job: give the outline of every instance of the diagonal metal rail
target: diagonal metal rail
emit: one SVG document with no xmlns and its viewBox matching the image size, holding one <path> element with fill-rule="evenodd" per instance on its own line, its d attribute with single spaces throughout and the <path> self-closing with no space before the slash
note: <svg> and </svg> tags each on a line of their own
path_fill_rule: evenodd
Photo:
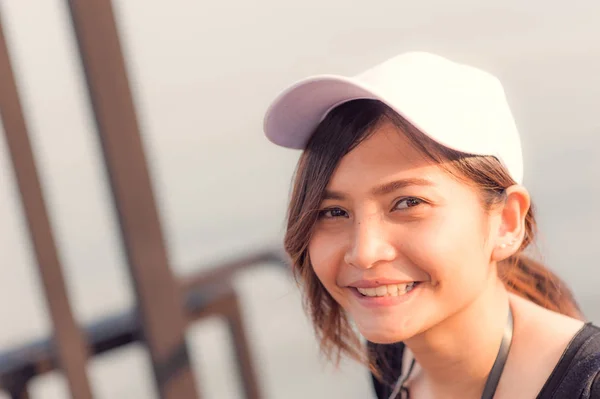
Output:
<svg viewBox="0 0 600 399">
<path fill-rule="evenodd" d="M 185 338 L 185 320 L 183 298 L 171 272 L 141 138 L 112 7 L 111 0 L 69 0 L 68 4 L 84 69 L 90 99 L 96 121 L 98 133 L 121 229 L 121 234 L 136 295 L 140 318 L 143 328 L 145 342 L 149 350 L 158 390 L 162 399 L 192 399 L 198 397 L 192 373 Z"/>
<path fill-rule="evenodd" d="M 53 343 L 58 353 L 58 361 L 66 377 L 72 396 L 79 399 L 92 399 L 92 394 L 86 372 L 86 362 L 88 355 L 87 343 L 82 332 L 76 323 L 70 305 L 61 265 L 52 230 L 28 133 L 9 55 L 6 39 L 0 22 L 0 113 L 17 183 L 33 249 L 37 262 L 38 269 L 52 322 L 54 336 Z M 29 398 L 25 385 L 21 391 L 12 393 L 21 399 Z"/>
</svg>

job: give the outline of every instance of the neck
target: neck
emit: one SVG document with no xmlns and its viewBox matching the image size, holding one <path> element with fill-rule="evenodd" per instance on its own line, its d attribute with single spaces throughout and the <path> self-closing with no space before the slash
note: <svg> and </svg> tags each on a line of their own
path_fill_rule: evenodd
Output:
<svg viewBox="0 0 600 399">
<path fill-rule="evenodd" d="M 508 318 L 509 295 L 502 283 L 496 280 L 478 298 L 453 316 L 431 329 L 405 342 L 413 354 L 421 369 L 418 377 L 436 397 L 476 397 L 480 396 L 490 371 L 498 353 Z"/>
</svg>

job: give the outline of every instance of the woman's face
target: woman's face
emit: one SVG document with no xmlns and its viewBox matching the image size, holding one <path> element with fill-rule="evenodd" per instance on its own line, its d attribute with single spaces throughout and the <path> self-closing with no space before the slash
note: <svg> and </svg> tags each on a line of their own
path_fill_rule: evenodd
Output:
<svg viewBox="0 0 600 399">
<path fill-rule="evenodd" d="M 330 180 L 315 229 L 309 245 L 310 260 L 317 276 L 327 290 L 352 318 L 362 335 L 371 342 L 388 343 L 405 340 L 429 329 L 455 314 L 479 297 L 486 288 L 498 281 L 491 265 L 492 242 L 490 233 L 497 224 L 497 220 L 485 212 L 475 189 L 459 181 L 437 165 L 426 160 L 409 142 L 402 132 L 390 123 L 382 123 L 374 133 L 343 158 Z"/>
</svg>

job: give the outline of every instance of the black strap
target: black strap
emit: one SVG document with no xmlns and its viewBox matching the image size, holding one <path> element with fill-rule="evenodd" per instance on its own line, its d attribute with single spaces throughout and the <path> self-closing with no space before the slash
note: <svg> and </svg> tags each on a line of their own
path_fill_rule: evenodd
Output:
<svg viewBox="0 0 600 399">
<path fill-rule="evenodd" d="M 508 319 L 497 356 L 486 382 L 482 396 L 482 399 L 492 399 L 495 393 L 505 365 L 510 349 L 512 342 L 514 322 L 511 308 L 509 307 Z M 408 389 L 403 385 L 408 379 L 414 366 L 415 359 L 413 359 L 409 369 L 405 376 L 400 377 L 390 398 L 395 398 L 401 392 L 405 393 L 408 398 L 409 396 Z"/>
<path fill-rule="evenodd" d="M 486 382 L 482 396 L 482 399 L 492 399 L 494 395 L 505 365 L 511 346 L 513 334 L 513 317 L 511 309 L 509 305 L 509 314 L 507 323 L 499 350 L 496 359 Z"/>
</svg>

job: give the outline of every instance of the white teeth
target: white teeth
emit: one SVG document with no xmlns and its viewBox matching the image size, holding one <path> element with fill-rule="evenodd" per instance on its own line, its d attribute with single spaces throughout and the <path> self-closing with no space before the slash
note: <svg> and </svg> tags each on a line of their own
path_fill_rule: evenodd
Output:
<svg viewBox="0 0 600 399">
<path fill-rule="evenodd" d="M 398 284 L 382 285 L 375 288 L 357 288 L 358 291 L 363 295 L 371 297 L 396 296 L 403 295 L 411 291 L 415 286 L 415 282 L 404 284 Z"/>
</svg>

